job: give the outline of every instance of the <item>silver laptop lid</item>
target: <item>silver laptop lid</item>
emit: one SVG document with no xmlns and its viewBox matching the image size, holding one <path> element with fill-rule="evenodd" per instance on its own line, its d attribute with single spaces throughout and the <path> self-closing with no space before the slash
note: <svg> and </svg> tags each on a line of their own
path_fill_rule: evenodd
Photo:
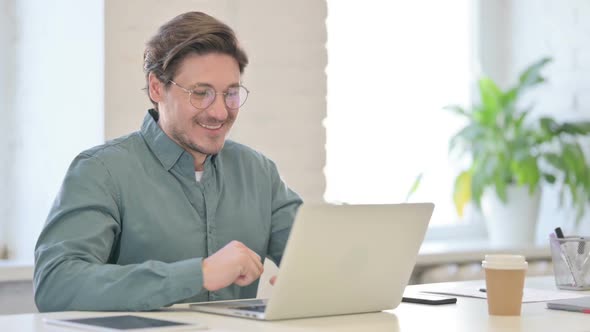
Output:
<svg viewBox="0 0 590 332">
<path fill-rule="evenodd" d="M 300 207 L 284 253 L 278 278 L 267 306 L 265 314 L 267 320 L 380 311 L 397 307 L 410 277 L 434 207 L 433 203 L 411 203 L 384 205 L 304 205 Z"/>
</svg>

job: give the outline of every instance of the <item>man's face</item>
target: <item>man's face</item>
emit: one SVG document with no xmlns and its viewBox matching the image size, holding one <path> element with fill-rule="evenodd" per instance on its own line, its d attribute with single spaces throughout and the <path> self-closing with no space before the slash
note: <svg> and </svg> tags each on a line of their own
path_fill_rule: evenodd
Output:
<svg viewBox="0 0 590 332">
<path fill-rule="evenodd" d="M 238 63 L 233 57 L 223 54 L 214 53 L 205 55 L 190 55 L 183 60 L 173 81 L 180 86 L 172 84 L 165 90 L 162 82 L 158 103 L 159 115 L 159 125 L 167 135 L 186 150 L 194 154 L 201 155 L 216 154 L 221 150 L 229 131 L 236 119 L 238 110 L 230 110 L 226 107 L 223 94 L 218 94 L 212 104 L 204 109 L 196 109 L 189 100 L 189 94 L 178 86 L 193 90 L 200 91 L 207 87 L 212 87 L 219 93 L 225 92 L 230 88 L 240 84 L 240 75 Z"/>
</svg>

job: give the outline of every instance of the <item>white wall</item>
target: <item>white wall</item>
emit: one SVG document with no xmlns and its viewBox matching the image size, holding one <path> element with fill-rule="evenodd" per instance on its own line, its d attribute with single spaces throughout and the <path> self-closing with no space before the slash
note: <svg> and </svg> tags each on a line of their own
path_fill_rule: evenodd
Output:
<svg viewBox="0 0 590 332">
<path fill-rule="evenodd" d="M 590 3 L 586 0 L 527 0 L 512 2 L 510 17 L 513 32 L 510 41 L 509 57 L 511 61 L 508 68 L 509 72 L 513 77 L 526 66 L 543 55 L 549 55 L 554 58 L 554 62 L 548 66 L 545 72 L 549 82 L 536 92 L 533 97 L 538 100 L 537 112 L 551 114 L 562 120 L 590 118 L 590 75 L 588 75 L 590 68 Z"/>
<path fill-rule="evenodd" d="M 475 41 L 476 42 L 477 56 L 480 66 L 476 71 L 476 77 L 483 73 L 488 75 L 502 86 L 510 81 L 507 64 L 511 62 L 510 57 L 510 49 L 511 31 L 512 27 L 511 22 L 508 18 L 511 12 L 510 7 L 513 0 L 496 0 L 492 1 L 482 0 L 476 0 L 476 19 L 474 20 L 477 26 L 478 34 Z"/>
<path fill-rule="evenodd" d="M 235 30 L 249 57 L 250 63 L 245 72 L 244 83 L 251 93 L 231 134 L 231 138 L 261 151 L 276 162 L 283 177 L 307 202 L 322 202 L 325 185 L 323 170 L 325 159 L 325 133 L 322 121 L 326 115 L 326 84 L 325 69 L 327 60 L 325 19 L 327 14 L 325 1 L 317 0 L 285 1 L 261 0 L 233 1 L 229 0 L 180 0 L 164 2 L 154 0 L 106 0 L 105 15 L 106 24 L 105 43 L 106 50 L 105 61 L 105 133 L 108 140 L 138 129 L 150 103 L 142 88 L 145 84 L 142 69 L 142 59 L 145 42 L 154 34 L 159 26 L 178 14 L 188 11 L 203 11 L 223 21 Z"/>
<path fill-rule="evenodd" d="M 103 5 L 101 0 L 88 0 L 84 1 L 68 0 L 43 1 L 39 0 L 18 0 L 15 7 L 16 37 L 6 50 L 12 53 L 15 59 L 14 74 L 14 99 L 8 111 L 13 117 L 12 132 L 5 137 L 14 139 L 14 145 L 10 145 L 4 159 L 14 163 L 9 181 L 13 181 L 2 195 L 9 195 L 10 215 L 7 221 L 7 241 L 12 259 L 32 261 L 35 242 L 68 166 L 78 152 L 103 142 Z"/>
</svg>

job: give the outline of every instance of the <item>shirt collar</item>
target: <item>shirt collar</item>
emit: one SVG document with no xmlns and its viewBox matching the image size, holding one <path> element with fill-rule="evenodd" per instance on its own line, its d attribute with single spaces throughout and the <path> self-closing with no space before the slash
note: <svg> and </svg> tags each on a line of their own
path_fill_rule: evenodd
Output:
<svg viewBox="0 0 590 332">
<path fill-rule="evenodd" d="M 160 128 L 157 122 L 159 117 L 159 115 L 156 110 L 150 109 L 144 118 L 141 129 L 141 133 L 148 146 L 166 169 L 169 170 L 173 167 L 184 152 L 184 149 L 166 135 L 164 131 Z"/>
</svg>

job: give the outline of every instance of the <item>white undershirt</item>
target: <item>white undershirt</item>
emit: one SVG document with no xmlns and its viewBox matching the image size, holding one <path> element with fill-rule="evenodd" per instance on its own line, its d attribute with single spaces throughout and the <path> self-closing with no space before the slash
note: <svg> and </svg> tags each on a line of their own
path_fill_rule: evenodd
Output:
<svg viewBox="0 0 590 332">
<path fill-rule="evenodd" d="M 200 182 L 201 177 L 202 179 L 203 171 L 195 171 L 195 177 L 197 182 Z"/>
</svg>

